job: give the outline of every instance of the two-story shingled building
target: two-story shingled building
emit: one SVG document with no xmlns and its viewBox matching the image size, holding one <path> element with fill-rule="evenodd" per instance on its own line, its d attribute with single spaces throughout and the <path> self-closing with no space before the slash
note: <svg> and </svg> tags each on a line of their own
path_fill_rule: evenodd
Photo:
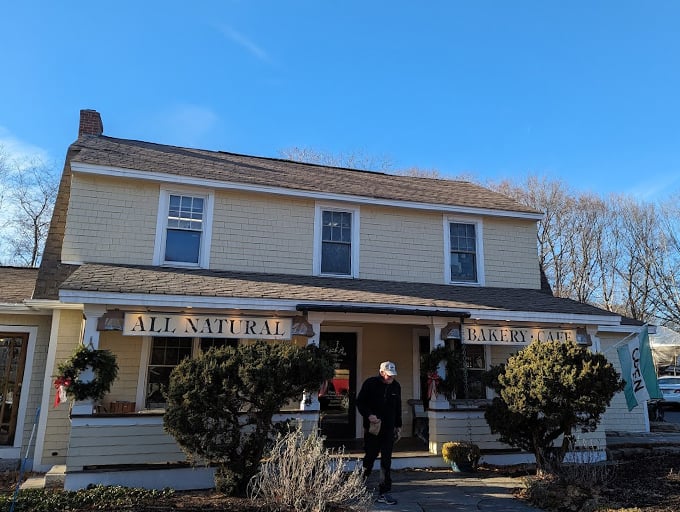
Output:
<svg viewBox="0 0 680 512">
<path fill-rule="evenodd" d="M 480 383 L 480 373 L 535 340 L 574 339 L 602 352 L 640 328 L 607 311 L 554 296 L 541 280 L 536 238 L 541 213 L 500 194 L 468 182 L 402 176 L 105 137 L 99 112 L 82 110 L 78 140 L 69 147 L 45 251 L 32 296 L 11 304 L 0 299 L 0 336 L 30 327 L 36 356 L 27 364 L 12 454 L 27 442 L 35 409 L 41 407 L 32 459 L 35 471 L 65 468 L 67 489 L 95 482 L 183 488 L 212 485 L 212 479 L 182 464 L 186 458 L 162 428 L 163 392 L 173 366 L 209 346 L 240 343 L 252 339 L 274 339 L 281 343 L 316 343 L 333 349 L 338 356 L 335 394 L 325 385 L 320 397 L 314 392 L 282 414 L 300 417 L 310 426 L 318 425 L 329 440 L 349 441 L 363 436 L 353 402 L 359 386 L 387 358 L 396 362 L 403 394 L 404 432 L 412 433 L 413 409 L 406 401 L 427 399 L 419 356 L 442 344 L 453 344 L 465 354 L 464 380 L 453 402 L 434 396 L 426 412 L 429 436 L 425 450 L 437 455 L 443 442 L 463 438 L 476 441 L 488 456 L 511 453 L 490 434 L 480 407 L 492 394 Z M 53 407 L 55 368 L 80 342 L 115 352 L 120 368 L 119 378 L 102 402 Z M 628 412 L 623 396 L 616 396 L 599 430 L 590 436 L 591 445 L 604 446 L 604 429 L 643 431 L 649 428 L 642 406 Z"/>
</svg>

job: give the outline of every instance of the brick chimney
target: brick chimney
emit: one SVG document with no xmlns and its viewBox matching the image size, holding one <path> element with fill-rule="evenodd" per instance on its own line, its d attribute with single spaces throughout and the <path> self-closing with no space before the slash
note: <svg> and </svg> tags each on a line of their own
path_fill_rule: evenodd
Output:
<svg viewBox="0 0 680 512">
<path fill-rule="evenodd" d="M 84 109 L 80 111 L 80 122 L 79 126 L 78 137 L 85 136 L 100 136 L 103 132 L 103 126 L 100 114 L 96 110 Z"/>
</svg>

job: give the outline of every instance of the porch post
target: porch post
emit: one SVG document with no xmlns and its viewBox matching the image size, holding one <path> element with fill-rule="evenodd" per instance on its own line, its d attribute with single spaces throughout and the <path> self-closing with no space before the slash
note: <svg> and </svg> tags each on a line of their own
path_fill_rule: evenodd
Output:
<svg viewBox="0 0 680 512">
<path fill-rule="evenodd" d="M 300 410 L 315 411 L 320 411 L 320 404 L 318 400 L 318 389 L 314 392 L 310 392 L 306 390 L 303 395 L 299 408 Z M 308 345 L 314 345 L 319 346 L 320 338 L 320 330 L 321 320 L 312 320 L 310 317 L 309 321 L 312 326 L 314 335 L 308 339 Z"/>
<path fill-rule="evenodd" d="M 100 317 L 104 315 L 106 311 L 105 306 L 95 305 L 86 305 L 84 309 L 85 323 L 83 335 L 83 345 L 94 350 L 98 349 L 99 345 L 99 331 L 97 331 L 97 323 Z M 71 409 L 71 414 L 88 415 L 93 415 L 96 403 L 91 399 L 79 401 L 74 402 Z"/>
<path fill-rule="evenodd" d="M 441 332 L 446 323 L 447 322 L 434 321 L 434 319 L 429 327 L 430 333 L 430 349 L 431 351 L 438 347 L 443 346 L 444 342 L 441 338 Z M 449 400 L 441 393 L 436 393 L 434 399 L 430 399 L 429 404 L 429 409 L 438 410 L 446 410 L 450 408 Z M 437 370 L 437 374 L 442 378 L 446 378 L 446 367 L 445 362 L 441 362 Z"/>
<path fill-rule="evenodd" d="M 591 351 L 595 353 L 601 352 L 601 343 L 599 337 L 597 336 L 598 330 L 597 326 L 592 326 L 588 325 L 587 328 L 587 332 L 590 336 L 592 341 Z"/>
</svg>

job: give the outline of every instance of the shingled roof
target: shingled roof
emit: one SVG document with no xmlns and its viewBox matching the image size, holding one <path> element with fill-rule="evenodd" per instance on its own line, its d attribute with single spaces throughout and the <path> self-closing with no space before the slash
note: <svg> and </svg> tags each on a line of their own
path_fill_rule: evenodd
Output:
<svg viewBox="0 0 680 512">
<path fill-rule="evenodd" d="M 79 139 L 69 147 L 34 294 L 34 299 L 57 299 L 60 284 L 78 267 L 61 263 L 61 252 L 69 200 L 73 164 L 100 166 L 152 173 L 157 179 L 159 175 L 178 176 L 227 184 L 236 184 L 282 190 L 347 196 L 349 200 L 359 197 L 389 201 L 399 201 L 440 206 L 444 209 L 459 208 L 468 211 L 476 209 L 485 213 L 496 211 L 511 215 L 515 214 L 537 216 L 539 212 L 508 197 L 470 182 L 392 175 L 383 173 L 302 163 L 286 160 L 172 146 L 104 136 L 100 115 L 94 110 L 82 110 Z"/>
<path fill-rule="evenodd" d="M 38 268 L 12 267 L 0 267 L 0 282 L 3 284 L 0 287 L 0 303 L 11 304 L 20 304 L 23 300 L 31 298 L 35 285 L 38 274 Z"/>
<path fill-rule="evenodd" d="M 77 152 L 71 160 L 78 163 L 159 173 L 224 182 L 324 193 L 329 193 L 380 199 L 432 204 L 450 207 L 460 207 L 534 214 L 541 213 L 502 194 L 469 182 L 395 175 L 383 173 L 302 163 L 286 160 L 178 147 L 102 136 L 82 138 L 72 146 Z"/>
<path fill-rule="evenodd" d="M 83 264 L 62 284 L 62 290 L 111 293 L 223 298 L 253 298 L 296 301 L 301 303 L 324 302 L 336 303 L 403 306 L 421 309 L 527 311 L 548 313 L 593 315 L 619 317 L 614 314 L 589 305 L 566 299 L 558 298 L 536 289 L 477 287 L 356 279 L 348 279 L 280 274 L 250 273 L 126 265 Z"/>
</svg>

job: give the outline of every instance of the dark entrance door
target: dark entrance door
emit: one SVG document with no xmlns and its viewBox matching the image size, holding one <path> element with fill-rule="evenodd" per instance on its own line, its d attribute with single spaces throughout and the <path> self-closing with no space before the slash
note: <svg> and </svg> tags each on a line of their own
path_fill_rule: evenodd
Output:
<svg viewBox="0 0 680 512">
<path fill-rule="evenodd" d="M 0 445 L 12 445 L 15 437 L 19 404 L 27 350 L 28 335 L 16 333 L 0 333 Z"/>
<path fill-rule="evenodd" d="M 345 333 L 321 332 L 320 337 L 320 346 L 331 351 L 333 355 L 335 368 L 334 377 L 323 385 L 319 393 L 320 411 L 320 433 L 330 440 L 356 439 L 355 423 L 356 419 L 356 408 L 355 404 L 356 392 L 356 368 L 357 338 L 356 333 Z"/>
</svg>

